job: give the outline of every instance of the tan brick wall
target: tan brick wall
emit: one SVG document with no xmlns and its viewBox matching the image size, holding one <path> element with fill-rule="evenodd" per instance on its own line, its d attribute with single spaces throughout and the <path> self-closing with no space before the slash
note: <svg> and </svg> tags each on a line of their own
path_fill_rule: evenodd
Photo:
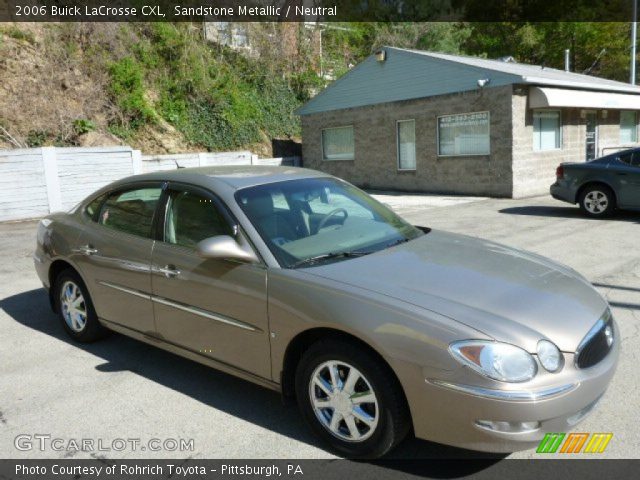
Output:
<svg viewBox="0 0 640 480">
<path fill-rule="evenodd" d="M 512 86 L 507 86 L 442 96 L 320 113 L 302 117 L 303 141 L 302 146 L 304 167 L 321 170 L 367 188 L 500 196 L 512 196 L 511 159 L 511 100 Z M 437 115 L 475 112 L 490 111 L 491 153 L 487 156 L 453 157 L 437 157 Z M 323 128 L 354 125 L 355 147 L 355 159 L 351 161 L 322 161 L 321 132 Z M 415 172 L 397 171 L 397 158 L 396 121 L 415 118 L 417 167 Z"/>
<path fill-rule="evenodd" d="M 548 151 L 533 151 L 533 111 L 528 108 L 527 97 L 528 89 L 524 87 L 514 87 L 512 119 L 513 130 L 513 198 L 548 194 L 550 184 L 555 183 L 555 170 L 561 162 L 584 162 L 586 154 L 586 119 L 581 116 L 582 109 L 574 108 L 561 108 L 562 128 L 562 145 L 560 149 Z M 616 110 L 607 110 L 605 119 L 602 110 L 592 110 L 597 113 L 598 129 L 598 156 L 612 152 L 608 147 L 620 146 L 620 113 Z"/>
<path fill-rule="evenodd" d="M 324 171 L 366 188 L 424 192 L 450 193 L 518 198 L 548 194 L 549 187 L 555 180 L 555 168 L 562 162 L 585 162 L 586 119 L 581 116 L 581 109 L 561 109 L 562 127 L 562 145 L 560 149 L 549 151 L 534 151 L 533 146 L 533 111 L 528 108 L 528 87 L 515 85 L 400 102 L 396 102 L 302 116 L 303 141 L 302 146 L 304 166 Z M 486 156 L 454 157 L 437 157 L 437 115 L 490 111 L 491 154 Z M 355 159 L 351 161 L 322 161 L 321 132 L 323 128 L 342 126 L 353 125 L 355 138 Z M 415 118 L 417 169 L 411 172 L 397 170 L 397 156 L 396 121 Z M 605 119 L 602 110 L 597 110 L 598 126 L 598 156 L 612 152 L 606 148 L 620 146 L 619 110 L 608 110 Z"/>
</svg>

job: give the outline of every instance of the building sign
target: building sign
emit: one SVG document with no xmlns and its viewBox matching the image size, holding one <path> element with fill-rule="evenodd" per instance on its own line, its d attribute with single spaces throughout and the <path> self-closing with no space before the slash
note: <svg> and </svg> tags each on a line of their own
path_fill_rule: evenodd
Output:
<svg viewBox="0 0 640 480">
<path fill-rule="evenodd" d="M 445 156 L 486 155 L 490 154 L 490 119 L 489 112 L 478 112 L 449 115 L 438 117 L 438 155 Z"/>
</svg>

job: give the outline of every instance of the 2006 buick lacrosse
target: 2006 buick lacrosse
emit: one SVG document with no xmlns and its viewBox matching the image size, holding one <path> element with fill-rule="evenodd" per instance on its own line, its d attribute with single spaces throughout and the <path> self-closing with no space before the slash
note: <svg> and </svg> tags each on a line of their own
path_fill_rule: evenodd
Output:
<svg viewBox="0 0 640 480">
<path fill-rule="evenodd" d="M 349 457 L 376 457 L 387 453 L 411 431 L 420 438 L 471 449 L 503 452 L 534 447 L 546 433 L 570 430 L 594 408 L 614 375 L 621 338 L 606 301 L 577 272 L 539 256 L 483 240 L 412 226 L 362 191 L 337 178 L 311 170 L 281 167 L 209 167 L 145 174 L 120 180 L 96 192 L 69 212 L 50 215 L 39 223 L 34 264 L 67 333 L 79 342 L 95 341 L 110 329 L 294 397 L 311 428 L 332 448 Z"/>
</svg>

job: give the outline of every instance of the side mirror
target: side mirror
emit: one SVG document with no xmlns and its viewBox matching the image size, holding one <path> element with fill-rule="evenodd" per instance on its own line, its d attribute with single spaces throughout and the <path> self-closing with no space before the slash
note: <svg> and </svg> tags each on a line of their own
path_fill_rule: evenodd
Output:
<svg viewBox="0 0 640 480">
<path fill-rule="evenodd" d="M 257 263 L 259 260 L 255 254 L 248 245 L 244 246 L 239 245 L 233 237 L 226 235 L 219 235 L 202 240 L 197 245 L 197 252 L 200 257 L 212 259 L 214 258 L 221 259 L 236 260 L 241 262 L 250 263 Z"/>
</svg>

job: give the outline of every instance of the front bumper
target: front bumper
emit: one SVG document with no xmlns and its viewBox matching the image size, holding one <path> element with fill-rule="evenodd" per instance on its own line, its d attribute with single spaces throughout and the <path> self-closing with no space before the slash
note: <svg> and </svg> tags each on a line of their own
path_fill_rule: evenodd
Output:
<svg viewBox="0 0 640 480">
<path fill-rule="evenodd" d="M 474 375 L 465 368 L 452 372 L 441 372 L 440 378 L 428 378 L 431 373 L 421 368 L 415 381 L 421 383 L 421 387 L 405 389 L 412 413 L 416 437 L 467 449 L 491 452 L 508 452 L 535 448 L 547 432 L 567 432 L 572 429 L 591 412 L 605 392 L 614 374 L 620 350 L 620 338 L 616 327 L 613 347 L 605 358 L 595 366 L 579 370 L 573 365 L 573 354 L 565 354 L 565 367 L 559 374 L 544 374 L 544 384 L 529 389 L 526 384 L 505 384 L 501 389 L 470 386 L 468 380 Z M 497 431 L 487 427 L 487 422 L 516 425 L 523 422 L 537 426 L 513 431 Z M 601 425 L 600 429 L 607 430 L 607 425 Z"/>
</svg>

